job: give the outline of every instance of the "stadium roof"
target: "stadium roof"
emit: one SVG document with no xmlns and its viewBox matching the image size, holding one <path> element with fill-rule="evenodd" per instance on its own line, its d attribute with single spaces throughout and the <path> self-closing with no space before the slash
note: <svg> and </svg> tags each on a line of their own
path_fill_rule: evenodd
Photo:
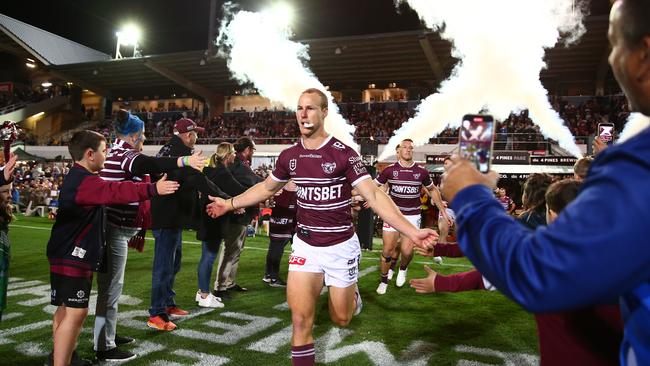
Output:
<svg viewBox="0 0 650 366">
<path fill-rule="evenodd" d="M 109 60 L 110 56 L 80 44 L 17 20 L 0 13 L 0 49 L 7 50 L 14 54 L 37 58 L 41 62 L 45 65 L 59 65 L 88 62 Z"/>
<path fill-rule="evenodd" d="M 64 81 L 70 81 L 107 97 L 140 99 L 144 96 L 162 98 L 185 93 L 202 97 L 232 94 L 243 87 L 231 79 L 225 60 L 212 57 L 206 59 L 206 51 L 202 50 L 113 60 L 107 55 L 0 14 L 0 47 L 6 48 L 20 46 L 49 66 L 49 70 Z M 424 31 L 405 32 L 304 40 L 309 46 L 309 66 L 320 80 L 333 90 L 364 89 L 371 83 L 382 89 L 394 81 L 400 87 L 422 87 L 433 89 L 449 75 L 457 61 L 451 55 L 451 45 L 436 33 Z M 546 53 L 548 68 L 542 71 L 541 79 L 552 94 L 567 94 L 568 89 L 577 88 L 593 95 L 597 86 L 617 90 L 608 65 L 607 16 L 599 15 L 586 18 L 586 33 L 578 43 L 569 48 L 560 45 Z"/>
<path fill-rule="evenodd" d="M 395 82 L 401 87 L 422 86 L 433 88 L 448 76 L 457 61 L 451 55 L 451 44 L 432 32 L 413 31 L 408 32 L 306 40 L 311 58 L 309 65 L 320 80 L 334 90 L 363 89 L 373 82 L 380 88 L 386 88 L 388 83 Z M 195 90 L 204 88 L 215 94 L 230 95 L 242 87 L 232 80 L 224 59 L 215 58 L 203 63 L 205 51 L 191 51 L 186 52 L 125 59 L 61 65 L 52 68 L 76 80 L 86 82 L 89 89 L 93 89 L 101 94 L 124 98 L 148 96 L 187 92 L 191 94 L 202 95 Z M 542 79 L 548 88 L 554 90 L 579 86 L 595 89 L 598 80 L 606 84 L 613 84 L 607 61 L 608 45 L 606 36 L 608 24 L 606 16 L 593 16 L 586 19 L 587 32 L 577 44 L 569 48 L 560 46 L 548 51 L 546 57 L 548 68 L 542 71 Z"/>
</svg>

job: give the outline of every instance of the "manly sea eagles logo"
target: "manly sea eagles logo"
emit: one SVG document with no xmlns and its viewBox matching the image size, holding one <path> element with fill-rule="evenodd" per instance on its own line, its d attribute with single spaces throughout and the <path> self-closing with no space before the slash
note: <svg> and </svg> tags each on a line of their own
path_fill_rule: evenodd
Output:
<svg viewBox="0 0 650 366">
<path fill-rule="evenodd" d="M 332 174 L 334 171 L 336 167 L 336 163 L 322 163 L 321 165 L 323 169 L 324 172 L 328 174 Z"/>
<path fill-rule="evenodd" d="M 419 173 L 415 173 L 413 174 L 414 178 L 414 179 L 418 180 L 419 179 L 421 174 Z"/>
<path fill-rule="evenodd" d="M 332 146 L 339 150 L 343 150 L 345 149 L 345 145 L 344 145 L 340 142 L 337 141 L 332 144 Z"/>
<path fill-rule="evenodd" d="M 396 170 L 394 171 L 393 172 L 393 178 L 397 178 L 399 174 L 400 173 Z"/>
<path fill-rule="evenodd" d="M 297 164 L 297 159 L 290 159 L 289 163 L 289 167 L 291 171 L 295 171 Z"/>
</svg>

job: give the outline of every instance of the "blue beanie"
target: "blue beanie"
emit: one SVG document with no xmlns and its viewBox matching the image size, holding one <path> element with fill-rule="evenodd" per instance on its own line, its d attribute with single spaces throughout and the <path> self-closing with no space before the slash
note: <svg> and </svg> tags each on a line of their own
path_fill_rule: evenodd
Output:
<svg viewBox="0 0 650 366">
<path fill-rule="evenodd" d="M 125 123 L 116 125 L 116 131 L 120 134 L 125 136 L 129 135 L 133 133 L 140 132 L 144 130 L 144 122 L 137 116 L 130 113 L 129 112 L 127 121 Z"/>
</svg>

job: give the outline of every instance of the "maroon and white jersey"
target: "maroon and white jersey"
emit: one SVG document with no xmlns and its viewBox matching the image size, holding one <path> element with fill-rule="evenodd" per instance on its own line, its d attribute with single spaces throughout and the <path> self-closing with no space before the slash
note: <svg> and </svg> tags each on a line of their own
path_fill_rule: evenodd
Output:
<svg viewBox="0 0 650 366">
<path fill-rule="evenodd" d="M 403 215 L 421 215 L 420 189 L 422 185 L 429 189 L 433 188 L 433 183 L 427 170 L 414 163 L 409 167 L 403 167 L 398 160 L 397 162 L 385 168 L 375 180 L 380 186 L 388 183 L 389 189 L 388 194 L 394 202 Z"/>
<path fill-rule="evenodd" d="M 132 174 L 131 169 L 134 159 L 141 154 L 127 143 L 120 139 L 116 139 L 114 143 L 108 151 L 104 167 L 99 174 L 101 178 L 107 181 L 128 181 L 141 182 L 142 178 Z M 127 205 L 113 205 L 107 206 L 107 218 L 108 222 L 114 225 L 122 227 L 133 227 L 136 218 L 138 213 L 139 203 L 135 202 Z"/>
<path fill-rule="evenodd" d="M 284 241 L 292 238 L 295 231 L 295 222 L 297 207 L 296 191 L 283 190 L 280 194 L 274 197 L 275 205 L 272 209 L 272 212 L 270 217 L 269 234 L 271 240 L 276 241 Z"/>
<path fill-rule="evenodd" d="M 297 192 L 297 236 L 305 242 L 313 246 L 330 246 L 341 243 L 351 238 L 354 233 L 350 208 L 352 187 L 363 180 L 371 178 L 364 166 L 359 155 L 352 149 L 330 135 L 319 148 L 311 150 L 307 149 L 303 146 L 302 141 L 282 152 L 277 160 L 275 170 L 271 173 L 271 178 L 279 182 L 285 182 L 292 178 L 298 187 Z"/>
</svg>

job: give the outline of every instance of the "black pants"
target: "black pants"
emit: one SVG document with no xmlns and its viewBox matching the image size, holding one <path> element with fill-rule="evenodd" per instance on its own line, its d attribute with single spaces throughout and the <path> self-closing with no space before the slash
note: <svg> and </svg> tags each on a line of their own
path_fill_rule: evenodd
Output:
<svg viewBox="0 0 650 366">
<path fill-rule="evenodd" d="M 272 240 L 270 241 L 266 259 L 266 274 L 273 278 L 278 278 L 279 274 L 280 264 L 283 253 L 285 246 L 289 243 L 290 239 L 285 239 L 283 240 Z"/>
</svg>

